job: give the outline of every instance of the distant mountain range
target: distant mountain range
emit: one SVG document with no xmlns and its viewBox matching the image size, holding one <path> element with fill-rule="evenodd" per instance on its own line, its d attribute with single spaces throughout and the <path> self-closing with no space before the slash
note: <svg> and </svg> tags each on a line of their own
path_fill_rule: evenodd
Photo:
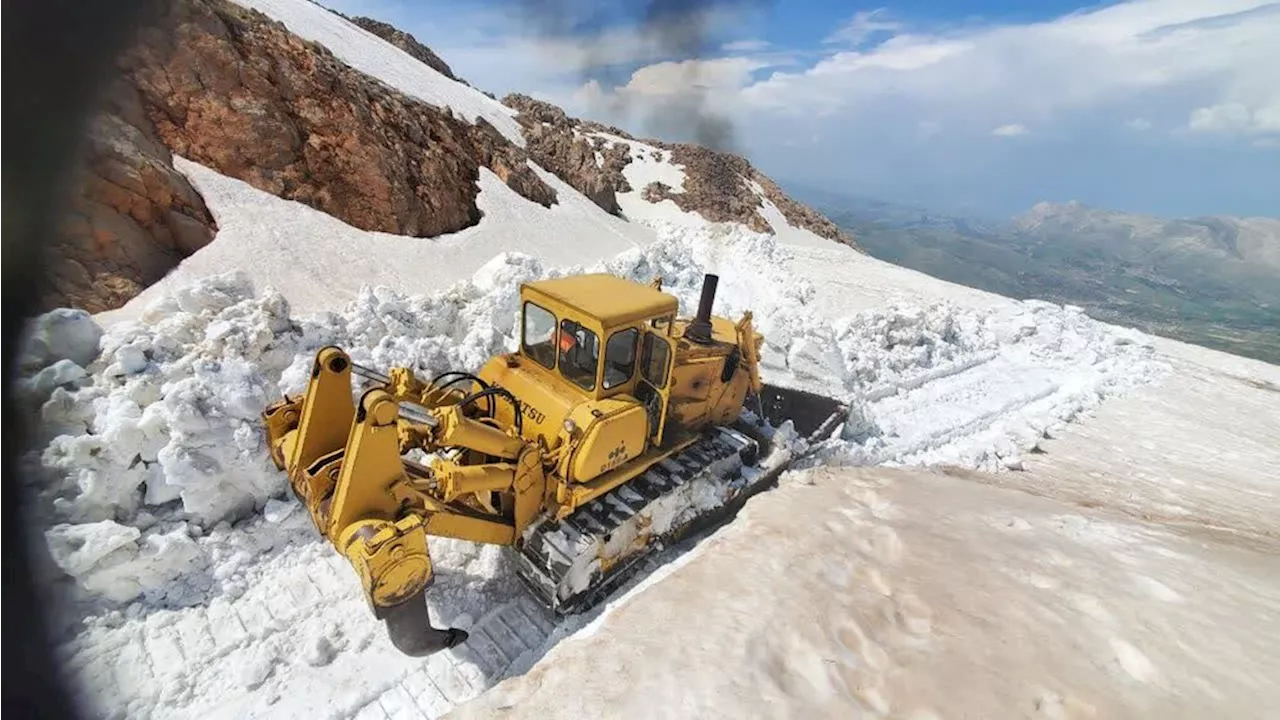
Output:
<svg viewBox="0 0 1280 720">
<path fill-rule="evenodd" d="M 873 256 L 947 280 L 1018 298 L 1035 298 L 1082 306 L 1092 317 L 1157 334 L 1280 364 L 1280 219 L 1218 216 L 1170 219 L 1096 209 L 1077 203 L 1040 203 L 1009 221 L 937 214 L 921 208 L 793 186 L 792 192 L 820 209 Z"/>
</svg>

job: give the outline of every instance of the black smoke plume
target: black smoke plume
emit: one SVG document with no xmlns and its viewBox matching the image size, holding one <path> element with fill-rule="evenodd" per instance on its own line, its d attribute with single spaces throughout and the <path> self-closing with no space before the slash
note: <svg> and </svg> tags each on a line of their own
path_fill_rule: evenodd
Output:
<svg viewBox="0 0 1280 720">
<path fill-rule="evenodd" d="M 729 23 L 753 10 L 765 6 L 768 0 L 622 0 L 618 2 L 586 2 L 582 0 L 522 0 L 521 6 L 529 26 L 546 39 L 564 42 L 581 41 L 574 70 L 582 83 L 596 82 L 607 92 L 628 82 L 636 58 L 613 58 L 614 49 L 597 40 L 608 29 L 635 25 L 642 55 L 638 60 L 641 65 L 664 61 L 703 60 L 718 49 L 713 33 L 716 23 Z M 638 117 L 646 131 L 663 138 L 689 140 L 716 150 L 736 150 L 735 128 L 730 116 L 712 105 L 700 62 L 680 64 L 680 86 L 673 94 L 639 98 L 627 93 L 607 93 L 607 104 L 596 109 L 616 122 Z"/>
</svg>

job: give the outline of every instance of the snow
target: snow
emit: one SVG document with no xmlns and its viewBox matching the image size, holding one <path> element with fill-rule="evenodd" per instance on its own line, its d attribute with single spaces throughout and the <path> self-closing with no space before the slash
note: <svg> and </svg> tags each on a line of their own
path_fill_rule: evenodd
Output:
<svg viewBox="0 0 1280 720">
<path fill-rule="evenodd" d="M 698 229 L 654 222 L 660 240 L 588 267 L 555 267 L 523 252 L 501 252 L 477 267 L 471 277 L 427 295 L 408 295 L 386 286 L 362 287 L 342 311 L 298 315 L 282 293 L 253 282 L 265 262 L 184 285 L 168 278 L 133 320 L 120 319 L 105 330 L 85 388 L 57 390 L 42 410 L 56 436 L 41 456 L 51 479 L 45 493 L 55 516 L 48 537 L 55 560 L 75 580 L 86 629 L 68 645 L 83 660 L 86 694 L 99 706 L 169 716 L 236 715 L 271 700 L 271 713 L 354 713 L 422 672 L 427 684 L 470 682 L 443 704 L 465 701 L 515 667 L 526 666 L 572 629 L 535 616 L 499 549 L 434 539 L 431 552 L 441 579 L 430 598 L 439 623 L 486 628 L 498 655 L 481 657 L 484 640 L 460 651 L 453 671 L 396 657 L 391 675 L 361 675 L 356 660 L 392 654 L 342 559 L 316 537 L 308 519 L 286 495 L 285 480 L 267 459 L 258 414 L 270 399 L 303 389 L 314 350 L 329 343 L 347 347 L 357 362 L 377 367 L 405 364 L 426 375 L 450 368 L 475 368 L 495 352 L 515 347 L 519 282 L 589 269 L 646 281 L 659 274 L 687 311 L 696 302 L 704 269 L 722 275 L 716 313 L 732 316 L 751 308 L 767 341 L 763 377 L 817 388 L 850 399 L 856 410 L 841 437 L 816 460 L 829 464 L 952 462 L 972 468 L 997 469 L 1105 398 L 1158 379 L 1168 370 L 1142 336 L 1091 321 L 1076 311 L 1042 303 L 1003 302 L 968 308 L 945 300 L 826 314 L 805 255 L 774 237 L 721 226 Z M 175 639 L 200 646 L 155 691 L 99 671 L 101 653 L 131 637 L 170 636 L 169 627 L 210 627 L 230 604 L 243 631 L 225 642 Z M 76 538 L 96 533 L 113 539 L 107 552 L 76 556 Z M 279 588 L 292 585 L 291 597 L 329 596 L 331 602 L 280 609 Z M 356 673 L 350 693 L 329 687 L 339 673 Z M 361 639 L 332 637 L 327 624 L 344 625 Z M 504 641 L 501 627 L 533 627 Z M 885 281 L 867 272 L 864 288 Z M 893 279 L 895 270 L 866 266 Z"/>
<path fill-rule="evenodd" d="M 428 293 L 470 276 L 497 253 L 520 250 L 549 263 L 563 265 L 594 261 L 654 241 L 653 231 L 609 215 L 553 175 L 533 166 L 538 175 L 556 190 L 560 202 L 547 209 L 516 194 L 487 169 L 480 169 L 478 206 L 485 216 L 475 227 L 434 238 L 414 238 L 356 229 L 329 215 L 296 202 L 284 200 L 175 155 L 175 167 L 189 178 L 205 200 L 220 228 L 215 240 L 189 258 L 122 308 L 98 316 L 106 324 L 140 317 L 148 304 L 208 276 L 239 267 L 256 288 L 274 287 L 297 310 L 307 312 L 339 310 L 352 300 L 363 285 L 380 284 L 402 293 Z"/>
<path fill-rule="evenodd" d="M 263 13 L 274 20 L 281 22 L 293 33 L 306 40 L 322 44 L 347 66 L 373 77 L 409 95 L 439 108 L 447 108 L 474 123 L 481 119 L 490 123 L 511 142 L 524 148 L 524 138 L 515 117 L 516 111 L 462 83 L 452 80 L 401 50 L 353 24 L 317 3 L 306 0 L 234 0 L 237 4 Z"/>
<path fill-rule="evenodd" d="M 1016 705 L 1049 714 L 1158 715 L 1217 716 L 1228 697 L 1245 709 L 1270 707 L 1262 679 L 1275 672 L 1274 638 L 1248 634 L 1279 612 L 1275 544 L 1279 368 L 1094 322 L 1076 308 L 1008 299 L 935 280 L 790 228 L 770 204 L 764 210 L 777 235 L 653 215 L 641 227 L 610 217 L 536 166 L 562 197 L 550 211 L 530 203 L 482 170 L 479 227 L 427 241 L 361 231 L 178 158 L 220 223 L 218 238 L 122 310 L 97 317 L 61 309 L 34 321 L 24 353 L 24 397 L 39 406 L 46 540 L 73 604 L 62 649 L 83 700 L 100 715 L 120 717 L 435 716 L 481 695 L 469 713 L 514 702 L 528 715 L 585 680 L 559 712 L 595 716 L 651 711 L 658 677 L 685 680 L 659 697 L 674 714 L 760 714 L 734 703 L 763 693 L 780 715 L 844 713 L 852 707 L 882 713 L 992 716 Z M 783 489 L 751 500 L 743 516 L 691 551 L 677 547 L 592 614 L 557 623 L 521 588 L 502 549 L 437 538 L 430 543 L 438 579 L 428 596 L 436 623 L 472 630 L 468 644 L 423 661 L 398 655 L 370 614 L 351 569 L 317 534 L 266 455 L 259 414 L 267 401 L 303 390 L 313 353 L 325 344 L 342 344 L 362 365 L 407 365 L 421 374 L 477 366 L 516 343 L 519 282 L 586 270 L 610 272 L 646 282 L 658 274 L 687 313 L 696 302 L 704 271 L 721 275 L 716 314 L 734 317 L 749 309 L 765 339 L 763 379 L 840 396 L 854 409 L 838 437 L 816 451 Z M 974 666 L 963 638 L 972 638 L 993 660 Z M 816 617 L 852 618 L 820 636 Z M 643 669 L 621 685 L 611 662 Z M 1250 655 L 1257 663 L 1234 678 L 1214 669 L 1242 667 Z M 903 467 L 948 467 L 946 479 Z M 528 670 L 528 675 L 484 696 L 487 687 Z M 1183 625 L 1195 631 L 1171 646 Z"/>
<path fill-rule="evenodd" d="M 734 522 L 687 553 L 665 577 L 618 600 L 590 626 L 557 644 L 528 671 L 505 681 L 450 716 L 466 718 L 512 714 L 522 717 L 632 717 L 660 713 L 683 717 L 1267 717 L 1278 698 L 1273 678 L 1280 669 L 1280 627 L 1267 619 L 1280 609 L 1280 565 L 1273 554 L 1260 554 L 1135 519 L 935 472 L 913 470 L 824 468 L 787 476 L 781 488 L 751 500 Z"/>
</svg>

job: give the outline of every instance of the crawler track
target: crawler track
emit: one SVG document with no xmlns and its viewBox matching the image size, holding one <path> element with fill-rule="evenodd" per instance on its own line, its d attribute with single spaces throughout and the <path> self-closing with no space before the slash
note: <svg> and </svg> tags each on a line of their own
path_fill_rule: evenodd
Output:
<svg viewBox="0 0 1280 720">
<path fill-rule="evenodd" d="M 547 522 L 530 530 L 517 554 L 519 577 L 549 608 L 562 615 L 589 609 L 613 591 L 643 565 L 644 559 L 689 533 L 717 523 L 731 516 L 747 498 L 770 485 L 790 460 L 779 453 L 762 454 L 759 442 L 736 429 L 712 428 L 688 448 L 658 463 L 639 477 L 588 504 L 561 522 Z"/>
</svg>

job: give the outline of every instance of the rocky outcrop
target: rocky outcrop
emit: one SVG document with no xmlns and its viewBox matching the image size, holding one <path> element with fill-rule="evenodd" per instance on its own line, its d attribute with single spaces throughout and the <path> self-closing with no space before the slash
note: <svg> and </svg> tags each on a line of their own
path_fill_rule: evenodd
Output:
<svg viewBox="0 0 1280 720">
<path fill-rule="evenodd" d="M 823 238 L 855 246 L 854 240 L 820 212 L 790 197 L 771 179 L 754 168 L 752 177 L 761 188 L 765 197 L 777 207 L 791 226 L 806 229 Z"/>
<path fill-rule="evenodd" d="M 475 225 L 483 216 L 476 203 L 480 168 L 488 168 L 518 194 L 547 208 L 558 200 L 555 192 L 530 166 L 531 159 L 611 213 L 620 214 L 617 193 L 633 191 L 623 172 L 636 150 L 626 142 L 609 142 L 601 134 L 635 140 L 619 128 L 571 118 L 555 106 L 517 93 L 502 100 L 517 111 L 528 147 L 516 147 L 484 120 L 471 122 L 409 96 L 345 65 L 322 45 L 302 40 L 268 17 L 224 0 L 155 0 L 151 19 L 116 62 L 118 75 L 90 123 L 84 158 L 76 173 L 61 237 L 51 251 L 55 284 L 44 305 L 75 305 L 96 312 L 118 307 L 212 239 L 217 227 L 199 195 L 171 163 L 175 153 L 280 197 L 301 202 L 361 229 L 429 238 Z M 684 193 L 661 186 L 646 188 L 643 197 L 655 202 L 665 198 L 714 221 L 738 222 L 768 233 L 752 180 L 793 224 L 835 239 L 843 239 L 826 219 L 792 200 L 742 158 L 693 146 L 646 141 L 686 170 Z M 385 23 L 359 17 L 348 20 L 388 41 L 448 77 L 457 79 L 449 67 L 419 41 Z"/>
<path fill-rule="evenodd" d="M 633 150 L 627 143 L 606 141 L 602 134 L 651 145 L 670 154 L 669 161 L 684 167 L 685 181 L 682 193 L 656 181 L 642 189 L 641 199 L 655 203 L 669 198 L 684 211 L 697 213 L 713 222 L 737 222 L 761 233 L 773 232 L 761 212 L 761 194 L 775 205 L 792 226 L 807 229 L 822 237 L 852 245 L 852 240 L 820 213 L 790 198 L 769 178 L 740 156 L 690 144 L 674 144 L 650 139 L 640 140 L 616 127 L 570 117 L 560 107 L 520 94 L 509 94 L 501 102 L 519 111 L 517 119 L 523 127 L 530 155 L 540 165 L 553 172 L 609 212 L 618 214 L 617 193 L 632 190 L 623 173 Z M 752 181 L 760 187 L 759 194 L 752 188 Z M 657 161 L 662 151 L 652 151 Z"/>
<path fill-rule="evenodd" d="M 488 166 L 522 196 L 546 206 L 555 201 L 554 193 L 526 165 L 527 156 L 484 121 L 471 124 L 447 111 L 419 102 L 341 63 L 323 46 L 305 42 L 262 14 L 220 0 L 179 0 L 165 5 L 164 15 L 120 61 L 121 70 L 138 89 L 160 136 L 173 151 L 278 196 L 306 203 L 362 229 L 425 237 L 456 231 L 478 223 L 481 214 L 475 204 L 479 166 Z"/>
<path fill-rule="evenodd" d="M 456 76 L 448 65 L 428 47 L 422 44 L 411 34 L 402 31 L 389 24 L 371 18 L 359 16 L 351 17 L 343 15 L 350 22 L 379 37 L 404 51 L 416 59 L 449 78 L 459 82 L 465 82 Z"/>
<path fill-rule="evenodd" d="M 760 210 L 763 206 L 760 195 L 751 188 L 752 180 L 759 186 L 765 198 L 774 204 L 793 227 L 806 229 L 822 237 L 852 245 L 852 240 L 820 213 L 788 197 L 772 180 L 752 166 L 745 158 L 734 154 L 685 143 L 666 143 L 658 141 L 645 141 L 671 152 L 671 162 L 683 166 L 685 175 L 684 191 L 680 193 L 664 192 L 660 196 L 673 200 L 682 210 L 697 213 L 714 222 L 739 222 L 758 232 L 772 232 Z"/>
<path fill-rule="evenodd" d="M 712 222 L 733 222 L 740 223 L 757 232 L 768 233 L 772 230 L 760 212 L 761 200 L 745 181 L 755 171 L 743 157 L 688 144 L 668 144 L 652 143 L 671 151 L 671 162 L 684 167 L 683 193 L 655 190 L 654 196 L 670 199 L 685 212 L 696 212 Z"/>
<path fill-rule="evenodd" d="M 562 109 L 522 94 L 510 94 L 503 98 L 502 103 L 519 111 L 517 118 L 523 129 L 529 154 L 539 165 L 555 174 L 607 212 L 617 215 L 620 211 L 616 196 L 616 192 L 629 192 L 632 188 L 621 171 L 630 161 L 629 147 L 619 144 L 609 145 L 599 138 L 592 141 L 578 132 L 579 121 L 568 117 Z"/>
<path fill-rule="evenodd" d="M 45 304 L 74 304 L 97 311 L 119 306 L 212 237 L 213 222 L 196 192 L 171 166 L 171 151 L 278 196 L 307 204 L 362 229 L 426 238 L 476 225 L 482 214 L 476 204 L 479 167 L 489 168 L 519 195 L 547 207 L 556 202 L 556 193 L 529 167 L 527 151 L 513 145 L 487 122 L 470 123 L 449 111 L 420 102 L 346 66 L 321 45 L 306 42 L 263 15 L 222 0 L 176 0 L 158 3 L 152 24 L 139 30 L 136 42 L 116 60 L 120 76 L 103 110 L 96 116 L 75 196 L 75 211 L 66 224 L 58 262 L 57 291 Z"/>
<path fill-rule="evenodd" d="M 46 308 L 69 306 L 99 312 L 121 305 L 213 238 L 216 226 L 203 201 L 184 176 L 173 169 L 170 151 L 158 140 L 134 87 L 119 79 L 110 85 L 99 108 L 88 123 L 82 162 L 72 180 L 70 204 L 48 258 L 52 288 L 42 300 Z"/>
</svg>

